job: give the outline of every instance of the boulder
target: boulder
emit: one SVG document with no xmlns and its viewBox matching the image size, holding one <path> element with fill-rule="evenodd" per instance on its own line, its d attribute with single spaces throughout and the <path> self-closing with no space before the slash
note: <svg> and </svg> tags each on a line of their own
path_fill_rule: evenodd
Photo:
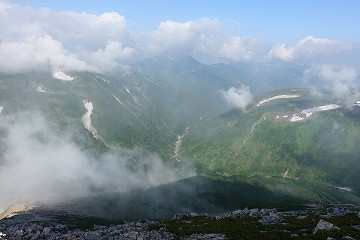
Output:
<svg viewBox="0 0 360 240">
<path fill-rule="evenodd" d="M 249 217 L 258 217 L 259 215 L 259 209 L 257 208 L 253 209 L 250 209 L 249 212 Z"/>
<path fill-rule="evenodd" d="M 345 236 L 343 237 L 342 238 L 342 239 L 347 240 L 356 240 L 356 239 L 349 236 Z"/>
<path fill-rule="evenodd" d="M 260 221 L 263 224 L 275 224 L 280 222 L 283 221 L 283 217 L 281 216 L 282 215 L 276 212 L 270 211 L 268 214 L 263 216 Z"/>
<path fill-rule="evenodd" d="M 345 216 L 347 213 L 346 209 L 342 208 L 334 208 L 334 209 L 331 215 L 334 216 Z"/>
<path fill-rule="evenodd" d="M 316 234 L 318 231 L 319 230 L 331 231 L 332 230 L 338 230 L 340 229 L 333 224 L 323 220 L 322 218 L 318 223 L 316 227 L 315 228 L 314 227 L 313 234 Z"/>
</svg>

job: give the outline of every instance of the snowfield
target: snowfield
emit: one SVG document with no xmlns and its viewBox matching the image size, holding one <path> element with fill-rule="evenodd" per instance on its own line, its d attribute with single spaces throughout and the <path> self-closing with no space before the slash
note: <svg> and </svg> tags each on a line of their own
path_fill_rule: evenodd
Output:
<svg viewBox="0 0 360 240">
<path fill-rule="evenodd" d="M 41 87 L 43 86 L 38 86 L 36 90 L 38 92 L 42 93 L 46 93 L 46 91 Z"/>
<path fill-rule="evenodd" d="M 92 102 L 89 101 L 85 99 L 83 102 L 84 106 L 87 111 L 83 116 L 82 119 L 83 124 L 84 128 L 88 130 L 91 134 L 92 132 L 93 137 L 97 139 L 98 138 L 97 131 L 95 128 L 95 127 L 92 126 L 91 117 L 93 110 L 93 106 Z"/>
<path fill-rule="evenodd" d="M 311 114 L 315 112 L 326 111 L 336 109 L 342 107 L 336 104 L 328 104 L 330 105 L 326 105 L 312 108 L 303 110 L 301 113 L 303 114 L 307 114 L 311 113 Z"/>
<path fill-rule="evenodd" d="M 314 113 L 316 112 L 327 111 L 343 107 L 335 104 L 328 104 L 330 105 L 325 105 L 308 109 L 302 110 L 300 114 L 293 114 L 291 120 L 290 118 L 290 122 L 293 122 L 302 121 L 309 117 Z M 304 116 L 299 116 L 302 115 Z"/>
<path fill-rule="evenodd" d="M 276 96 L 262 100 L 255 106 L 257 107 L 265 103 L 278 99 L 283 99 L 296 98 L 301 96 L 299 95 L 278 95 Z"/>
<path fill-rule="evenodd" d="M 341 190 L 349 192 L 352 192 L 353 191 L 352 188 L 346 187 L 341 187 L 335 186 L 335 188 Z"/>
<path fill-rule="evenodd" d="M 177 161 L 179 161 L 178 156 L 179 152 L 182 142 L 182 140 L 187 133 L 188 133 L 190 126 L 187 126 L 183 134 L 181 135 L 177 135 L 177 141 L 175 142 L 174 151 L 173 151 L 174 153 L 173 158 Z"/>
<path fill-rule="evenodd" d="M 293 114 L 291 120 L 290 118 L 290 122 L 292 122 L 301 121 L 305 119 L 304 117 L 300 117 L 299 115 L 295 114 Z"/>
<path fill-rule="evenodd" d="M 56 71 L 53 73 L 53 77 L 59 80 L 66 81 L 70 81 L 74 80 L 74 77 L 72 77 L 68 75 L 61 71 Z"/>
</svg>

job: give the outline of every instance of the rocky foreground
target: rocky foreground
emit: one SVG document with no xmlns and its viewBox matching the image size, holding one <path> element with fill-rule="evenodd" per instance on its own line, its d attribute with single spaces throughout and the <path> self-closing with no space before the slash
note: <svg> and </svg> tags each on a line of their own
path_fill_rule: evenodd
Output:
<svg viewBox="0 0 360 240">
<path fill-rule="evenodd" d="M 311 206 L 302 206 L 297 210 L 265 209 L 245 209 L 219 214 L 214 216 L 194 214 L 187 215 L 181 214 L 175 215 L 173 219 L 162 222 L 147 220 L 128 222 L 116 225 L 105 225 L 93 224 L 90 228 L 74 224 L 85 220 L 81 217 L 77 218 L 66 213 L 53 213 L 47 210 L 31 210 L 26 213 L 0 220 L 0 239 L 85 239 L 89 240 L 102 239 L 134 239 L 138 240 L 149 239 L 264 239 L 360 239 L 360 207 L 352 205 L 313 205 Z"/>
</svg>

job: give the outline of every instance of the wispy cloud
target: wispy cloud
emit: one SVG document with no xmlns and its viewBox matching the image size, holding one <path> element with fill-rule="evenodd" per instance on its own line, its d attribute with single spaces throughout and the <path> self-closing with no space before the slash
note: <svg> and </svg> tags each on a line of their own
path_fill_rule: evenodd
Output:
<svg viewBox="0 0 360 240">
<path fill-rule="evenodd" d="M 323 65 L 317 65 L 309 68 L 304 71 L 304 77 L 305 81 L 311 85 L 314 81 L 320 82 L 320 86 L 331 91 L 334 97 L 342 101 L 346 104 L 352 104 L 360 99 L 360 87 L 358 74 L 354 68 L 341 66 Z"/>
</svg>

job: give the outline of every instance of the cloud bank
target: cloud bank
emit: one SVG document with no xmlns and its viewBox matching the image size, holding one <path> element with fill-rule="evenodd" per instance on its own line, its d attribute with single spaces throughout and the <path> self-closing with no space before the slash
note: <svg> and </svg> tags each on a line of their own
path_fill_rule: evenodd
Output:
<svg viewBox="0 0 360 240">
<path fill-rule="evenodd" d="M 202 18 L 185 22 L 178 22 L 169 20 L 160 22 L 158 28 L 147 32 L 133 32 L 127 24 L 125 17 L 116 12 L 106 12 L 98 15 L 86 13 L 68 12 L 59 12 L 46 9 L 38 9 L 9 3 L 4 1 L 0 1 L 0 20 L 1 24 L 0 35 L 0 72 L 9 74 L 37 70 L 50 70 L 55 69 L 85 71 L 111 71 L 124 64 L 131 64 L 152 56 L 165 54 L 176 55 L 174 54 L 190 55 L 205 63 L 223 63 L 251 61 L 262 62 L 283 61 L 287 62 L 299 60 L 325 63 L 329 60 L 338 62 L 337 54 L 342 54 L 341 58 L 345 61 L 351 56 L 352 62 L 358 55 L 350 53 L 355 49 L 360 52 L 358 45 L 341 43 L 325 38 L 308 36 L 291 46 L 281 43 L 272 46 L 263 40 L 248 36 L 230 35 L 219 19 Z"/>
<path fill-rule="evenodd" d="M 191 168 L 183 169 L 167 165 L 156 155 L 139 150 L 124 149 L 96 157 L 83 150 L 71 140 L 71 135 L 57 130 L 39 114 L 22 113 L 17 115 L 2 117 L 0 125 L 0 139 L 1 145 L 0 168 L 0 176 L 7 181 L 0 181 L 0 211 L 12 204 L 20 202 L 25 203 L 32 203 L 53 204 L 78 198 L 103 194 L 109 192 L 124 192 L 136 189 L 145 189 L 173 182 L 177 180 L 195 175 Z"/>
<path fill-rule="evenodd" d="M 299 41 L 293 46 L 287 46 L 283 43 L 273 46 L 270 50 L 268 54 L 268 58 L 273 59 L 277 59 L 285 61 L 289 61 L 297 59 L 310 59 L 318 57 L 321 55 L 336 53 L 349 50 L 352 48 L 349 45 L 330 40 L 330 39 L 321 38 L 317 38 L 313 36 L 308 36 L 303 39 Z"/>
</svg>

